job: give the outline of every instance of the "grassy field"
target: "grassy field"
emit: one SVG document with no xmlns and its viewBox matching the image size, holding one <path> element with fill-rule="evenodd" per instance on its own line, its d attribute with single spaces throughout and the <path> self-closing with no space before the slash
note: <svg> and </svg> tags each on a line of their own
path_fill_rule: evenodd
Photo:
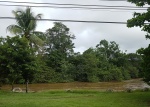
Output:
<svg viewBox="0 0 150 107">
<path fill-rule="evenodd" d="M 65 92 L 67 91 L 47 91 L 31 93 L 25 94 L 27 93 L 14 93 L 6 91 L 0 91 L 0 107 L 150 107 L 150 92 L 134 92 L 130 93 L 124 92 L 108 92 L 90 91 L 80 90 Z"/>
</svg>

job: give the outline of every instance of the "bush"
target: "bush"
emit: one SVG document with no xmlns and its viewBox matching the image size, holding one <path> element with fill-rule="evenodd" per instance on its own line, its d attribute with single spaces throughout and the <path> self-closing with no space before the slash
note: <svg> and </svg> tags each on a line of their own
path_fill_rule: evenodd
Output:
<svg viewBox="0 0 150 107">
<path fill-rule="evenodd" d="M 97 76 L 95 75 L 92 75 L 88 76 L 88 81 L 91 82 L 99 82 L 99 80 Z"/>
<path fill-rule="evenodd" d="M 123 68 L 121 68 L 122 76 L 123 76 L 123 80 L 127 80 L 131 79 L 131 77 L 128 71 L 129 70 L 127 70 Z"/>
<path fill-rule="evenodd" d="M 123 78 L 122 74 L 121 69 L 120 69 L 116 67 L 117 68 L 114 68 L 110 69 L 110 71 L 113 77 L 113 80 L 120 81 L 124 80 L 123 79 Z"/>
<path fill-rule="evenodd" d="M 51 69 L 44 71 L 40 71 L 35 74 L 35 77 L 34 82 L 37 83 L 47 83 L 52 80 L 55 74 L 55 71 L 52 69 Z"/>
<path fill-rule="evenodd" d="M 132 79 L 133 78 L 138 78 L 138 74 L 139 72 L 137 68 L 132 66 L 128 66 L 127 69 Z"/>
<path fill-rule="evenodd" d="M 98 75 L 100 81 L 109 81 L 113 80 L 113 78 L 110 72 L 108 71 L 100 71 Z"/>
</svg>

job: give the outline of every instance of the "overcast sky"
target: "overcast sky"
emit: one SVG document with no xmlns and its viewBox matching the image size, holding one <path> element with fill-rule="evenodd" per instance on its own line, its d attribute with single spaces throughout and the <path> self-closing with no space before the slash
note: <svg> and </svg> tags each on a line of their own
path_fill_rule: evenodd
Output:
<svg viewBox="0 0 150 107">
<path fill-rule="evenodd" d="M 82 52 L 91 47 L 95 47 L 101 40 L 105 39 L 108 41 L 114 41 L 118 44 L 119 44 L 121 50 L 123 51 L 127 50 L 128 53 L 132 52 L 136 52 L 136 50 L 142 47 L 147 47 L 150 42 L 150 40 L 146 40 L 145 37 L 146 32 L 142 32 L 140 28 L 135 28 L 137 27 L 131 28 L 127 28 L 126 25 L 112 24 L 100 24 L 88 23 L 74 23 L 66 22 L 62 24 L 64 24 L 68 27 L 69 27 L 71 32 L 76 36 L 76 38 L 73 42 L 75 43 L 75 52 Z M 132 17 L 134 11 L 126 10 L 89 10 L 73 9 L 69 9 L 39 8 L 32 8 L 35 13 L 36 14 L 41 13 L 43 14 L 43 18 L 50 19 L 54 19 L 75 20 L 80 20 L 105 21 L 110 21 L 125 22 Z M 22 1 L 28 2 L 55 3 L 75 4 L 94 5 L 99 5 L 120 6 L 134 6 L 136 5 L 123 1 L 110 1 L 90 0 L 40 0 L 11 0 L 12 1 L 16 1 L 21 2 Z M 8 25 L 15 24 L 15 20 L 12 20 L 0 19 L 0 36 L 2 36 L 11 35 L 7 32 L 6 34 L 6 28 Z M 16 10 L 18 7 L 8 7 L 0 6 L 0 17 L 12 17 L 12 10 Z M 44 22 L 42 21 L 38 23 L 37 31 L 43 31 L 43 32 L 47 29 L 52 27 L 53 26 L 53 22 Z M 2 3 L 5 4 L 11 4 L 9 3 Z"/>
</svg>

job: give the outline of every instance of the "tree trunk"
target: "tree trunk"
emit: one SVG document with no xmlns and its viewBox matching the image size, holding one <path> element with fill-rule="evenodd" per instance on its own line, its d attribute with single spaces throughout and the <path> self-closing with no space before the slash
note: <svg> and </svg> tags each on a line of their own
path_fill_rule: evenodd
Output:
<svg viewBox="0 0 150 107">
<path fill-rule="evenodd" d="M 26 80 L 26 93 L 28 93 L 28 80 Z"/>
<path fill-rule="evenodd" d="M 14 80 L 11 84 L 12 88 L 11 91 L 13 91 L 14 87 Z"/>
</svg>

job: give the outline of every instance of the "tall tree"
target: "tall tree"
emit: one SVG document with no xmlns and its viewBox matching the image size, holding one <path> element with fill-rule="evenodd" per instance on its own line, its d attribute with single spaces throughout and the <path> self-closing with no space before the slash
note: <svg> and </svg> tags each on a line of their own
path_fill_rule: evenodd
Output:
<svg viewBox="0 0 150 107">
<path fill-rule="evenodd" d="M 146 12 L 140 13 L 135 12 L 132 19 L 129 19 L 127 22 L 127 27 L 135 27 L 133 26 L 139 27 L 144 31 L 148 33 L 144 36 L 148 39 L 150 39 L 150 23 L 149 25 L 150 21 L 150 8 L 148 8 Z M 143 74 L 144 78 L 147 82 L 150 81 L 150 76 L 149 78 L 150 72 L 149 73 L 150 66 L 148 64 L 150 63 L 149 56 L 150 58 L 149 49 L 150 51 L 150 46 L 147 47 L 147 48 L 139 50 L 140 51 L 142 52 L 139 52 L 143 54 L 143 66 L 142 66 L 144 74 L 144 76 Z M 135 6 L 144 7 L 146 5 L 147 7 L 147 5 L 149 6 L 150 5 L 150 1 L 148 0 L 129 0 L 127 1 L 135 4 L 137 5 Z M 145 24 L 146 23 L 148 24 Z"/>
<path fill-rule="evenodd" d="M 55 22 L 54 25 L 55 26 L 51 28 L 46 31 L 46 51 L 48 59 L 48 63 L 51 67 L 56 69 L 56 71 L 61 71 L 61 65 L 64 60 L 67 60 L 68 57 L 73 54 L 74 43 L 71 41 L 75 38 L 74 35 L 71 34 L 68 27 L 65 25 L 59 22 Z"/>
<path fill-rule="evenodd" d="M 143 60 L 141 66 L 142 64 L 142 74 L 141 74 L 146 82 L 149 84 L 150 84 L 150 43 L 148 47 L 144 49 L 145 48 L 141 48 L 137 50 L 137 53 L 141 55 Z"/>
<path fill-rule="evenodd" d="M 148 7 L 147 12 L 139 13 L 135 12 L 133 15 L 133 18 L 128 20 L 127 23 L 127 27 L 134 27 L 134 26 L 142 28 L 143 32 L 144 31 L 148 33 L 145 35 L 147 39 L 150 39 L 150 24 L 146 24 L 144 23 L 150 22 L 150 7 L 149 9 Z M 146 5 L 150 5 L 150 1 L 148 0 L 129 0 L 127 1 L 135 4 L 137 5 L 135 6 L 144 7 Z"/>
<path fill-rule="evenodd" d="M 143 54 L 143 59 L 144 63 L 142 63 L 142 65 L 144 73 L 143 76 L 144 74 L 144 80 L 150 84 L 150 43 L 148 47 L 144 49 L 143 53 L 144 55 Z"/>
<path fill-rule="evenodd" d="M 99 81 L 98 76 L 97 78 L 98 69 L 97 65 L 98 61 L 98 57 L 97 59 L 95 52 L 93 48 L 90 48 L 88 49 L 82 54 L 77 53 L 77 54 L 73 56 L 71 60 L 72 60 L 71 62 L 74 66 L 75 70 L 69 71 L 72 72 L 73 77 L 75 81 L 88 82 L 95 82 Z"/>
<path fill-rule="evenodd" d="M 5 38 L 1 37 L 0 40 L 0 51 L 1 49 L 0 54 L 0 84 L 7 82 L 5 80 L 7 76 L 7 72 L 5 72 L 5 67 L 4 69 L 5 63 L 5 59 L 6 59 L 2 54 L 4 53 L 2 52 L 6 53 L 4 51 L 6 50 L 4 44 L 6 42 Z"/>
<path fill-rule="evenodd" d="M 15 16 L 16 22 L 18 24 L 14 25 L 16 24 L 10 25 L 8 26 L 7 29 L 10 33 L 23 37 L 27 38 L 30 42 L 30 46 L 32 46 L 34 43 L 37 47 L 37 45 L 42 45 L 43 43 L 43 41 L 38 37 L 44 34 L 43 33 L 38 31 L 35 31 L 37 26 L 37 22 L 39 18 L 40 19 L 42 15 L 43 14 L 39 14 L 35 15 L 34 14 L 31 9 L 32 8 L 28 7 L 24 10 L 20 9 L 15 10 L 17 11 L 12 11 L 13 15 Z"/>
<path fill-rule="evenodd" d="M 119 53 L 120 53 L 119 46 L 116 42 L 112 41 L 110 43 L 106 40 L 101 40 L 99 44 L 97 45 L 96 46 L 97 50 L 96 48 L 98 54 L 102 55 L 105 59 L 109 61 L 111 59 L 112 59 L 116 58 Z"/>
</svg>

